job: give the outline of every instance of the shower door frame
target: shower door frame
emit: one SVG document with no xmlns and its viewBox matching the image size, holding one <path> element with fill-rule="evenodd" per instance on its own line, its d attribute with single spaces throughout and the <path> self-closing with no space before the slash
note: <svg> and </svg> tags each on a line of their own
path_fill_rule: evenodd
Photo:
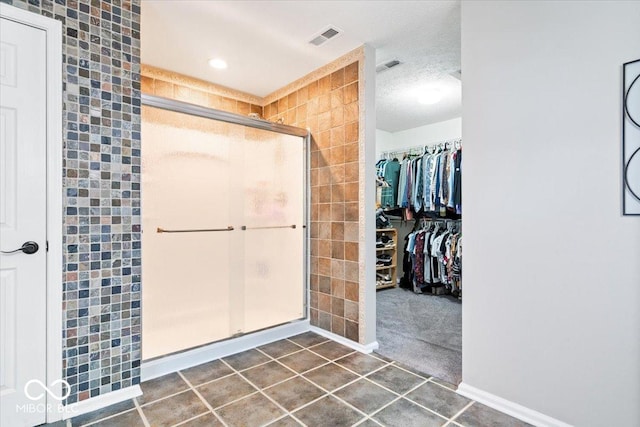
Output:
<svg viewBox="0 0 640 427">
<path fill-rule="evenodd" d="M 142 361 L 141 379 L 144 381 L 216 358 L 259 345 L 278 339 L 308 330 L 310 315 L 309 299 L 310 285 L 309 219 L 310 205 L 310 150 L 311 134 L 309 130 L 250 117 L 167 98 L 145 94 L 141 94 L 141 107 L 146 106 L 233 124 L 294 136 L 301 137 L 303 146 L 303 231 L 303 276 L 302 280 L 303 292 L 303 309 L 304 317 L 287 322 L 237 336 L 227 338 L 166 355 Z M 257 337 L 267 331 L 262 339 L 252 340 L 252 336 Z M 233 341 L 244 341 L 238 346 L 234 346 Z M 290 324 L 294 328 L 287 328 Z M 145 322 L 143 317 L 140 322 Z"/>
</svg>

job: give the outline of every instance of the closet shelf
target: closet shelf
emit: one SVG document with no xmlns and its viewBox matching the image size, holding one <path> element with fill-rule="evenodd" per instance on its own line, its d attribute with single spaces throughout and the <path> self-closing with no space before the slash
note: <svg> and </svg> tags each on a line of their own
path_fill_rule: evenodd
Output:
<svg viewBox="0 0 640 427">
<path fill-rule="evenodd" d="M 383 289 L 392 287 L 396 287 L 395 283 L 394 283 L 390 281 L 386 282 L 380 282 L 376 284 L 376 289 Z"/>
<path fill-rule="evenodd" d="M 394 268 L 397 266 L 394 264 L 387 266 L 376 266 L 376 271 L 381 270 L 389 269 Z"/>
<path fill-rule="evenodd" d="M 391 250 L 395 250 L 396 248 L 395 244 L 394 246 L 380 248 L 376 248 L 376 251 L 380 252 L 382 251 Z"/>
</svg>

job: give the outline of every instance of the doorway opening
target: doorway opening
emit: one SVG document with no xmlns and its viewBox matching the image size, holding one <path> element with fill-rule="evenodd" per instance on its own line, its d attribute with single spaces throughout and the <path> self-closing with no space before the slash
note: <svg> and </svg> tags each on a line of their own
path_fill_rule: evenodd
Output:
<svg viewBox="0 0 640 427">
<path fill-rule="evenodd" d="M 377 127 L 376 132 L 376 306 L 378 353 L 398 361 L 413 369 L 456 385 L 461 382 L 462 350 L 462 196 L 461 192 L 462 164 L 460 26 L 459 5 L 452 4 L 448 13 L 434 17 L 429 29 L 407 28 L 416 41 L 377 49 L 376 102 Z M 429 37 L 434 30 L 440 37 Z"/>
</svg>

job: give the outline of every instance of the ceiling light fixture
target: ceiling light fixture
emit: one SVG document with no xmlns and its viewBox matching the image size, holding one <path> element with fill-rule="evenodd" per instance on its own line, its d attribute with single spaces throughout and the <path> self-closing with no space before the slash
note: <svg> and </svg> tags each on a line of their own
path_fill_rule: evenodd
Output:
<svg viewBox="0 0 640 427">
<path fill-rule="evenodd" d="M 219 69 L 226 69 L 227 67 L 227 63 L 223 59 L 217 58 L 216 58 L 209 60 L 209 64 L 212 68 Z"/>
<path fill-rule="evenodd" d="M 443 98 L 443 94 L 441 90 L 437 88 L 433 88 L 429 89 L 426 89 L 420 92 L 418 98 L 418 102 L 425 105 L 432 105 L 437 103 Z"/>
</svg>

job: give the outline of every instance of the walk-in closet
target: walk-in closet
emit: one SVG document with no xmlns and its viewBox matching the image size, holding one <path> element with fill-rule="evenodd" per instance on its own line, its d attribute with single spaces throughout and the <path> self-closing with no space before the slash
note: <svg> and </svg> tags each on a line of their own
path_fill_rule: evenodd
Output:
<svg viewBox="0 0 640 427">
<path fill-rule="evenodd" d="M 416 369 L 454 383 L 459 381 L 461 369 L 461 307 L 463 291 L 462 280 L 462 200 L 461 191 L 462 169 L 462 144 L 460 138 L 435 144 L 403 150 L 383 152 L 376 166 L 377 206 L 376 275 L 379 353 L 389 357 L 402 357 L 404 362 Z M 394 261 L 387 267 L 387 256 Z M 384 239 L 388 234 L 394 239 Z"/>
</svg>

